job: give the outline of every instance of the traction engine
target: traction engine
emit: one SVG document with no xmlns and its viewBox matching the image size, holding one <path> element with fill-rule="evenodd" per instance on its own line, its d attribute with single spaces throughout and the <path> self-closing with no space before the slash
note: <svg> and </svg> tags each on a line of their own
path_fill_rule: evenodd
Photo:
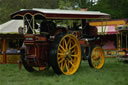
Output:
<svg viewBox="0 0 128 85">
<path fill-rule="evenodd" d="M 49 68 L 51 66 L 53 69 L 55 73 L 60 74 L 71 75 L 75 73 L 78 69 L 80 65 L 82 59 L 88 59 L 89 64 L 92 68 L 99 69 L 103 67 L 104 63 L 104 53 L 102 49 L 99 45 L 99 37 L 97 36 L 97 32 L 96 27 L 88 26 L 90 25 L 86 23 L 86 18 L 108 18 L 109 16 L 110 15 L 98 12 L 91 13 L 93 12 L 87 12 L 89 13 L 78 11 L 72 11 L 68 13 L 70 14 L 64 12 L 67 10 L 62 10 L 58 11 L 54 10 L 42 10 L 34 9 L 32 10 L 22 10 L 11 15 L 12 20 L 13 19 L 23 19 L 24 25 L 24 41 L 23 45 L 21 49 L 21 60 L 24 67 L 28 72 L 38 71 L 42 71 Z M 81 25 L 77 26 L 74 23 L 72 27 L 66 26 L 68 27 L 62 26 L 58 26 L 57 24 L 61 25 L 62 18 L 63 20 L 68 19 L 73 21 L 76 20 L 81 20 Z M 78 29 L 81 28 L 83 29 Z"/>
</svg>

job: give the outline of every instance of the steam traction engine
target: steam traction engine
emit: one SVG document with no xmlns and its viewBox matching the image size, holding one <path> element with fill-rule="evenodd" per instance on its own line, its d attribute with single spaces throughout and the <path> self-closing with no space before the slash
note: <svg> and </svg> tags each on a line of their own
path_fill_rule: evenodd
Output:
<svg viewBox="0 0 128 85">
<path fill-rule="evenodd" d="M 98 19 L 108 19 L 110 15 L 103 13 L 99 12 L 79 11 L 69 10 L 65 10 L 37 9 L 30 9 L 32 10 L 25 9 L 27 10 L 22 10 L 12 14 L 11 17 L 13 19 L 23 19 L 24 23 L 24 43 L 21 49 L 21 57 L 22 63 L 26 70 L 30 72 L 43 70 L 52 66 L 53 69 L 55 73 L 60 74 L 71 75 L 75 73 L 78 69 L 82 58 L 81 55 L 84 56 L 88 56 L 89 65 L 94 68 L 99 69 L 103 67 L 104 61 L 104 55 L 103 51 L 101 47 L 97 46 L 98 44 L 94 41 L 99 41 L 97 35 L 95 35 L 96 30 L 92 31 L 94 27 L 89 26 L 89 24 L 87 24 L 85 19 L 95 18 Z M 61 25 L 62 24 L 57 21 L 61 21 L 64 20 L 81 20 L 81 25 L 79 25 L 79 27 L 75 24 L 73 24 L 73 27 L 58 26 L 57 24 Z M 94 34 L 90 35 L 87 33 L 92 33 L 90 32 L 94 32 Z M 91 30 L 91 31 L 88 30 L 92 29 Z M 83 29 L 78 29 L 81 28 Z"/>
</svg>

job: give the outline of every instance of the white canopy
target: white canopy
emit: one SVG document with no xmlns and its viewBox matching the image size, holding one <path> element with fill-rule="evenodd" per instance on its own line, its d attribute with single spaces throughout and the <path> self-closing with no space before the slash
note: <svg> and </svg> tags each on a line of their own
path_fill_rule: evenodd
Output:
<svg viewBox="0 0 128 85">
<path fill-rule="evenodd" d="M 18 29 L 19 27 L 23 27 L 24 25 L 23 24 L 23 20 L 11 20 L 5 23 L 0 25 L 0 34 L 6 34 L 9 33 L 11 34 L 14 33 L 12 34 L 16 33 L 17 34 L 18 33 Z"/>
<path fill-rule="evenodd" d="M 69 10 L 55 9 L 45 9 L 33 8 L 32 10 L 40 11 L 40 12 L 48 14 L 72 14 L 72 15 L 76 14 L 83 15 L 81 14 L 86 15 L 105 15 L 109 16 L 110 15 L 106 13 L 102 13 L 99 11 L 85 11 L 73 10 Z"/>
</svg>

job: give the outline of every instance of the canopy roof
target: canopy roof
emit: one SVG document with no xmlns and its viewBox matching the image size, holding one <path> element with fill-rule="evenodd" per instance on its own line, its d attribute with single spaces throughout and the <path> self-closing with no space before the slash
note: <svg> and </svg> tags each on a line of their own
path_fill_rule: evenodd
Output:
<svg viewBox="0 0 128 85">
<path fill-rule="evenodd" d="M 11 15 L 11 19 L 22 19 L 23 17 L 24 16 L 28 14 L 34 16 L 38 16 L 35 18 L 39 19 L 43 17 L 42 16 L 47 19 L 106 19 L 110 18 L 110 15 L 106 13 L 102 13 L 98 11 L 85 11 L 71 10 L 67 10 L 53 9 L 42 9 L 34 8 L 32 9 L 21 9 L 21 10 L 16 12 L 12 14 Z"/>
</svg>

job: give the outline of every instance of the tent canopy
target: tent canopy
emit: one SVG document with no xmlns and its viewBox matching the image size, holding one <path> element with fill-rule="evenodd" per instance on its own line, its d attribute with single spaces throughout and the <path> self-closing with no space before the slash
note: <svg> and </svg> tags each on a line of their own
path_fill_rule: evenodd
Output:
<svg viewBox="0 0 128 85">
<path fill-rule="evenodd" d="M 23 22 L 23 20 L 11 20 L 5 23 L 0 25 L 0 34 L 5 34 L 9 33 L 12 34 L 16 34 L 14 33 L 18 34 L 18 31 L 19 27 L 24 27 Z"/>
<path fill-rule="evenodd" d="M 112 34 L 117 34 L 118 33 L 115 26 L 96 26 L 98 30 L 98 34 L 100 35 L 104 35 L 109 34 L 107 35 Z"/>
</svg>

